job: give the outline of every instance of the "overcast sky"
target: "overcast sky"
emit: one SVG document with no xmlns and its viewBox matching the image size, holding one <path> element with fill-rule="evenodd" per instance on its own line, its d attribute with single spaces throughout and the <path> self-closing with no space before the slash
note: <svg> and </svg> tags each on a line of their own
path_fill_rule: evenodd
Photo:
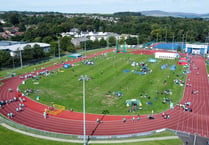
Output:
<svg viewBox="0 0 209 145">
<path fill-rule="evenodd" d="M 0 11 L 10 11 L 14 10 L 21 11 L 52 11 L 56 12 L 77 13 L 111 13 L 125 11 L 135 11 L 135 12 L 151 10 L 160 10 L 170 12 L 189 12 L 202 14 L 205 13 L 209 13 L 209 0 L 1 0 L 0 9 Z"/>
</svg>

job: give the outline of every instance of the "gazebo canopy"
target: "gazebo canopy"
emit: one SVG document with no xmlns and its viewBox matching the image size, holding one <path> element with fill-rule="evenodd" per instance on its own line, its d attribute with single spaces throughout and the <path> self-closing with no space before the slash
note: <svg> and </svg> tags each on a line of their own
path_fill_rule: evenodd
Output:
<svg viewBox="0 0 209 145">
<path fill-rule="evenodd" d="M 69 57 L 73 58 L 77 58 L 82 57 L 82 54 L 78 53 L 73 54 L 69 55 Z"/>
<path fill-rule="evenodd" d="M 152 58 L 151 58 L 147 61 L 149 62 L 156 63 L 158 61 L 156 59 Z"/>
</svg>

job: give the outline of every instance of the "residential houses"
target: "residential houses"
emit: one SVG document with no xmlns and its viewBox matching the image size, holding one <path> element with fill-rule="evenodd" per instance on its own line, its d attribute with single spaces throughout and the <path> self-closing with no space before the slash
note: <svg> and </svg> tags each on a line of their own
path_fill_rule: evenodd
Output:
<svg viewBox="0 0 209 145">
<path fill-rule="evenodd" d="M 62 38 L 63 37 L 68 36 L 74 37 L 72 39 L 72 43 L 76 46 L 80 46 L 80 43 L 89 40 L 93 41 L 98 40 L 100 41 L 102 39 L 106 40 L 110 37 L 112 36 L 116 38 L 117 40 L 121 39 L 121 35 L 117 34 L 118 33 L 108 32 L 92 32 L 94 31 L 86 32 L 82 32 L 84 31 L 78 32 L 80 31 L 76 28 L 74 28 L 69 31 L 71 32 L 65 32 L 61 33 Z"/>
<path fill-rule="evenodd" d="M 1 32 L 0 35 L 2 37 L 5 39 L 11 39 L 9 38 L 16 36 L 21 35 L 25 32 L 19 32 L 19 28 L 17 27 L 3 27 L 4 32 Z"/>
</svg>

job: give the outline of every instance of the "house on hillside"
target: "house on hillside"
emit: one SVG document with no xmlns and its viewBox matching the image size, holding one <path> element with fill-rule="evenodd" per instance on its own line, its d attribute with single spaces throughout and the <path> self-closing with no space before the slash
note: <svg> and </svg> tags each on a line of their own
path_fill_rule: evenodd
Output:
<svg viewBox="0 0 209 145">
<path fill-rule="evenodd" d="M 81 37 L 83 38 L 74 38 L 70 41 L 74 44 L 73 45 L 77 47 L 80 46 L 81 42 L 84 42 L 90 39 L 86 37 Z"/>
<path fill-rule="evenodd" d="M 9 38 L 16 36 L 21 35 L 25 32 L 19 32 L 19 28 L 17 27 L 3 27 L 4 33 L 0 35 L 1 36 L 5 39 L 11 39 Z"/>
</svg>

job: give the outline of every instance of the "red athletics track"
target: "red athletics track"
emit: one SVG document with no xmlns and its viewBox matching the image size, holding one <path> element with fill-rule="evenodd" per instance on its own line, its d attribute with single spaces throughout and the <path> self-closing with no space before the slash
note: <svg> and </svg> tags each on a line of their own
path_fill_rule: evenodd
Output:
<svg viewBox="0 0 209 145">
<path fill-rule="evenodd" d="M 193 109 L 193 113 L 189 112 L 183 111 L 183 109 L 176 106 L 173 110 L 169 110 L 165 112 L 170 115 L 170 119 L 166 120 L 162 118 L 161 114 L 154 114 L 155 120 L 149 120 L 146 115 L 142 116 L 141 117 L 140 121 L 133 122 L 132 119 L 133 116 L 126 116 L 127 122 L 123 124 L 122 120 L 124 116 L 110 115 L 105 116 L 93 114 L 86 114 L 86 135 L 117 135 L 137 133 L 166 128 L 188 132 L 192 134 L 196 132 L 201 136 L 209 137 L 209 116 L 209 90 L 209 86 L 205 64 L 203 58 L 199 57 L 193 57 L 192 60 L 194 61 L 192 65 L 199 67 L 199 70 L 193 70 L 188 76 L 191 81 L 192 87 L 186 87 L 185 89 L 184 96 L 181 102 L 182 104 L 189 101 Z M 8 112 L 12 112 L 16 115 L 12 120 L 18 123 L 34 128 L 49 131 L 60 133 L 72 134 L 77 135 L 83 135 L 83 115 L 82 113 L 66 111 L 63 112 L 57 116 L 50 116 L 46 119 L 43 118 L 42 114 L 44 110 L 47 106 L 33 101 L 26 97 L 26 99 L 24 111 L 16 113 L 15 111 L 19 104 L 19 102 L 15 102 L 5 105 L 3 109 L 0 109 L 0 113 L 6 116 Z M 1 81 L 4 83 L 0 88 L 0 100 L 5 99 L 9 99 L 18 94 L 15 91 L 17 87 L 24 79 L 21 79 L 17 76 L 13 78 Z M 152 54 L 156 51 L 141 50 L 134 53 L 136 54 Z M 61 67 L 61 63 L 60 65 L 47 68 L 47 70 L 52 70 Z M 192 89 L 200 91 L 197 95 L 191 94 Z M 98 116 L 101 120 L 104 122 L 98 125 L 96 122 Z M 13 89 L 13 93 L 8 91 L 9 87 Z M 77 59 L 70 63 L 76 62 L 81 60 Z M 106 52 L 96 53 L 96 55 L 99 55 Z M 91 55 L 87 57 L 94 57 L 95 55 Z M 197 76 L 197 71 L 200 73 Z M 113 50 L 107 50 L 109 52 Z"/>
</svg>

